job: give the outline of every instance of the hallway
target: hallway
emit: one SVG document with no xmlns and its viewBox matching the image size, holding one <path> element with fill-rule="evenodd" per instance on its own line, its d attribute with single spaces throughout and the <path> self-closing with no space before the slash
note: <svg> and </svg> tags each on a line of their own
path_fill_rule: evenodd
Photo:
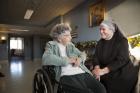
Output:
<svg viewBox="0 0 140 93">
<path fill-rule="evenodd" d="M 13 60 L 15 61 L 11 61 L 11 63 L 5 62 L 0 62 L 2 66 L 1 72 L 5 74 L 5 77 L 0 77 L 0 93 L 32 93 L 32 83 L 34 74 L 39 67 L 40 69 L 41 63 L 42 62 L 35 62 L 27 61 L 17 60 Z"/>
</svg>

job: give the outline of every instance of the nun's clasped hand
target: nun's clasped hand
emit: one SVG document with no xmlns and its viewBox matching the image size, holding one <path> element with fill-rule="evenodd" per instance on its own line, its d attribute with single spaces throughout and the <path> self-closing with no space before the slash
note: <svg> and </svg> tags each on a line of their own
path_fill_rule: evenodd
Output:
<svg viewBox="0 0 140 93">
<path fill-rule="evenodd" d="M 102 69 L 100 68 L 94 68 L 96 69 L 92 70 L 92 73 L 96 75 L 96 77 L 102 76 L 108 73 L 109 73 L 109 69 L 106 67 Z"/>
</svg>

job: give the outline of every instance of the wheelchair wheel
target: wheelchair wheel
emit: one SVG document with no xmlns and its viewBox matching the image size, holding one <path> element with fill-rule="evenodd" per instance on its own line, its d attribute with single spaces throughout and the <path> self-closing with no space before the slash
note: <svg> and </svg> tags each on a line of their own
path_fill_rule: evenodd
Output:
<svg viewBox="0 0 140 93">
<path fill-rule="evenodd" d="M 50 79 L 46 72 L 41 69 L 39 69 L 36 73 L 34 77 L 33 84 L 33 93 L 53 93 L 53 90 Z"/>
</svg>

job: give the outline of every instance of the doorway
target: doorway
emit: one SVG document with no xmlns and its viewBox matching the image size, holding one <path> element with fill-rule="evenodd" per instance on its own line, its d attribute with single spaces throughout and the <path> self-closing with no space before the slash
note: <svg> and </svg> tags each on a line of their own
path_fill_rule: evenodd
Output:
<svg viewBox="0 0 140 93">
<path fill-rule="evenodd" d="M 10 60 L 20 60 L 24 59 L 24 38 L 20 37 L 10 37 Z"/>
</svg>

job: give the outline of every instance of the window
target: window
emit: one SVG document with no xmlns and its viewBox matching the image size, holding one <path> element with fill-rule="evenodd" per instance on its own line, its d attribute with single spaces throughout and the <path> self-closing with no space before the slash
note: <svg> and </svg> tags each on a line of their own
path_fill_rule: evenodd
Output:
<svg viewBox="0 0 140 93">
<path fill-rule="evenodd" d="M 12 37 L 10 40 L 10 49 L 17 49 L 22 50 L 23 48 L 23 38 L 19 38 L 18 36 L 18 38 Z"/>
</svg>

